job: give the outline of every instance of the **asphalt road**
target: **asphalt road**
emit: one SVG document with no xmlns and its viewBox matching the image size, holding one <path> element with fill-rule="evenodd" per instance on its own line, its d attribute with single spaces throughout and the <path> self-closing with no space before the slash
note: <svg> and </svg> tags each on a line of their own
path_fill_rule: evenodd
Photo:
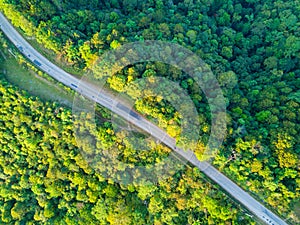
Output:
<svg viewBox="0 0 300 225">
<path fill-rule="evenodd" d="M 0 27 L 3 32 L 20 51 L 25 56 L 32 62 L 42 70 L 58 81 L 71 88 L 90 99 L 109 109 L 113 112 L 121 116 L 131 123 L 145 131 L 155 138 L 171 148 L 179 155 L 198 168 L 212 180 L 224 189 L 228 193 L 246 207 L 256 216 L 267 224 L 272 225 L 286 225 L 287 223 L 269 210 L 243 190 L 228 178 L 207 162 L 200 162 L 191 151 L 184 151 L 177 147 L 176 146 L 176 141 L 164 131 L 137 114 L 117 99 L 114 98 L 107 93 L 101 92 L 91 84 L 82 82 L 77 78 L 66 72 L 51 62 L 34 49 L 15 29 L 0 12 Z"/>
</svg>

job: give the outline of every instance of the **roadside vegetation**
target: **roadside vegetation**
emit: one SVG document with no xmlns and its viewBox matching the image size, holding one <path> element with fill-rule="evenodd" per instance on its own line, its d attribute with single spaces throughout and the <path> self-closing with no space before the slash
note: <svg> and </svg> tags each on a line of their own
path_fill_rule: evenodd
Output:
<svg viewBox="0 0 300 225">
<path fill-rule="evenodd" d="M 55 81 L 49 76 L 43 72 L 37 69 L 33 64 L 29 63 L 27 59 L 19 52 L 17 48 L 6 39 L 0 31 L 0 57 L 1 67 L 0 65 L 1 73 L 1 79 L 6 79 L 8 82 L 17 87 L 28 92 L 31 96 L 38 96 L 44 101 L 55 101 L 65 106 L 72 107 L 74 94 L 75 93 L 69 92 L 69 88 L 65 87 L 59 83 Z"/>
</svg>

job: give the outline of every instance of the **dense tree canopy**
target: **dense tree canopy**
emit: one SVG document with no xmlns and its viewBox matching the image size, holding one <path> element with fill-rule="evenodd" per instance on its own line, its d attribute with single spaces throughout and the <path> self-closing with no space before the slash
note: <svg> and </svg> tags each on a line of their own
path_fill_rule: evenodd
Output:
<svg viewBox="0 0 300 225">
<path fill-rule="evenodd" d="M 227 119 L 228 129 L 227 136 L 213 163 L 241 186 L 250 191 L 266 202 L 282 216 L 290 219 L 292 223 L 299 223 L 300 215 L 295 215 L 293 208 L 300 202 L 300 173 L 299 169 L 300 141 L 300 99 L 299 95 L 300 83 L 300 35 L 299 22 L 300 8 L 299 1 L 273 1 L 233 0 L 229 1 L 209 0 L 172 0 L 168 1 L 154 0 L 73 1 L 43 0 L 38 1 L 8 0 L 0 0 L 0 8 L 12 22 L 30 36 L 34 36 L 39 43 L 61 55 L 70 66 L 82 69 L 89 69 L 95 60 L 106 50 L 115 49 L 122 44 L 133 41 L 154 40 L 172 41 L 190 49 L 210 65 L 220 84 L 227 100 Z M 210 111 L 205 97 L 193 80 L 188 75 L 172 66 L 157 62 L 147 62 L 130 66 L 116 74 L 108 80 L 108 86 L 116 92 L 126 91 L 136 102 L 135 108 L 140 112 L 157 123 L 176 138 L 180 130 L 180 116 L 169 103 L 158 96 L 144 99 L 126 88 L 131 82 L 143 77 L 162 76 L 177 82 L 191 97 L 199 113 L 200 125 L 199 149 L 206 144 L 210 133 Z M 180 210 L 184 208 L 197 208 L 196 203 L 183 196 L 187 191 L 182 191 L 182 196 L 176 195 L 176 208 L 165 201 L 163 191 L 150 196 L 147 191 L 142 189 L 134 198 L 147 199 L 148 212 L 155 214 L 152 219 L 162 222 L 182 224 L 181 218 L 185 218 L 184 223 L 196 221 L 192 214 L 182 217 Z M 126 198 L 120 198 L 117 202 L 87 195 L 87 191 L 83 187 L 80 192 L 63 194 L 66 198 L 84 202 L 89 197 L 91 202 L 101 206 L 109 203 L 113 207 L 119 207 L 114 215 L 109 211 L 92 209 L 90 203 L 82 206 L 80 216 L 90 213 L 99 220 L 105 219 L 111 223 L 118 220 L 123 212 L 122 207 L 129 207 Z M 209 211 L 216 202 L 211 199 L 202 198 L 202 204 L 210 204 L 199 218 L 199 223 L 222 223 L 212 216 L 217 214 Z M 24 113 L 21 120 L 14 116 L 4 127 L 21 132 L 31 137 L 27 128 L 14 128 L 22 125 L 22 121 L 32 121 L 31 117 Z M 27 211 L 18 210 L 25 201 L 9 202 L 2 208 L 11 211 L 11 219 L 21 218 Z M 49 203 L 40 197 L 39 202 L 46 211 L 33 216 L 40 218 L 50 218 L 56 202 Z M 120 136 L 113 139 L 112 134 L 107 134 L 106 128 L 101 130 L 107 146 L 111 146 Z M 47 183 L 47 194 L 57 199 L 62 190 L 52 188 L 51 183 Z M 18 141 L 7 141 L 5 149 L 22 149 Z M 25 138 L 24 145 L 33 149 L 39 142 L 33 138 Z M 60 137 L 60 131 L 46 133 L 46 138 Z M 6 197 L 18 191 L 9 188 L 3 192 Z M 11 131 L 6 134 L 8 138 L 14 139 L 20 136 Z M 127 151 L 128 161 L 135 162 L 132 152 Z M 41 183 L 32 188 L 37 193 L 41 193 Z M 113 199 L 114 189 L 104 187 L 109 192 L 108 196 Z M 3 105 L 17 109 L 8 99 Z M 53 149 L 53 144 L 45 144 L 43 149 Z M 5 166 L 8 174 L 13 173 L 11 166 Z M 224 207 L 221 214 L 226 218 L 228 214 Z M 77 181 L 76 185 L 85 186 L 84 182 Z M 67 137 L 64 142 L 69 143 L 73 138 Z M 72 208 L 69 212 L 75 214 L 76 210 Z M 60 143 L 66 148 L 73 146 Z M 125 224 L 128 218 L 122 215 Z M 60 121 L 52 125 L 59 127 Z M 37 177 L 34 183 L 41 182 Z M 169 152 L 166 148 L 160 152 Z M 193 196 L 202 196 L 189 192 Z M 68 216 L 68 220 L 72 221 L 72 216 Z M 121 148 L 118 153 L 122 152 L 125 148 Z M 18 163 L 22 162 L 21 154 Z M 35 126 L 42 126 L 39 122 Z M 8 212 L 3 210 L 4 216 Z M 72 165 L 70 160 L 67 165 Z"/>
<path fill-rule="evenodd" d="M 101 171 L 96 171 L 88 165 L 80 152 L 74 137 L 74 129 L 70 110 L 64 109 L 53 103 L 42 103 L 39 99 L 28 97 L 26 93 L 18 90 L 1 80 L 0 87 L 0 126 L 0 205 L 1 223 L 10 224 L 73 224 L 175 224 L 195 224 L 199 223 L 204 224 L 224 223 L 224 221 L 239 221 L 247 225 L 249 220 L 243 217 L 229 199 L 216 189 L 205 182 L 201 173 L 195 169 L 187 168 L 177 172 L 176 176 L 159 181 L 158 186 L 146 182 L 142 185 L 135 182 L 124 185 L 120 185 L 102 176 Z M 109 123 L 105 122 L 99 129 L 99 140 L 115 145 L 110 151 L 118 152 L 118 143 L 112 142 L 114 135 L 109 130 Z M 123 151 L 130 151 L 129 147 L 124 146 Z M 151 153 L 152 157 L 160 155 Z M 118 167 L 114 170 L 118 174 Z M 157 153 L 162 154 L 162 149 Z"/>
</svg>

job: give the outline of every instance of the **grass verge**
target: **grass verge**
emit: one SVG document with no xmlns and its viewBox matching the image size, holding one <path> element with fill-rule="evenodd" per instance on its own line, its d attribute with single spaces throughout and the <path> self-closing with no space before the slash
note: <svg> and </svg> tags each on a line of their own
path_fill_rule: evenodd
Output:
<svg viewBox="0 0 300 225">
<path fill-rule="evenodd" d="M 0 78 L 5 79 L 10 83 L 15 86 L 23 90 L 25 90 L 31 95 L 39 97 L 42 101 L 53 101 L 57 102 L 62 105 L 69 106 L 67 107 L 72 107 L 73 101 L 73 94 L 65 90 L 42 77 L 38 75 L 34 72 L 25 68 L 24 66 L 20 65 L 16 59 L 5 49 L 2 46 L 0 49 Z"/>
</svg>

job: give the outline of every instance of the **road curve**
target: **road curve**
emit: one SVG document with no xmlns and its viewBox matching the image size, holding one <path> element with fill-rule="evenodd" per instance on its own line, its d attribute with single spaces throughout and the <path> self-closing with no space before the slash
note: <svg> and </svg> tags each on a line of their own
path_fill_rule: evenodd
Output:
<svg viewBox="0 0 300 225">
<path fill-rule="evenodd" d="M 272 225 L 287 225 L 287 223 L 256 200 L 228 178 L 207 162 L 200 162 L 191 151 L 184 151 L 176 146 L 176 141 L 164 131 L 137 114 L 119 101 L 108 94 L 100 91 L 91 84 L 82 82 L 77 78 L 66 72 L 51 62 L 43 56 L 30 45 L 15 29 L 3 15 L 0 11 L 0 27 L 3 32 L 20 51 L 26 57 L 38 67 L 45 72 L 58 81 L 78 92 L 83 95 L 109 109 L 113 112 L 121 116 L 130 122 L 148 133 L 165 144 L 182 157 L 198 168 L 212 180 L 224 189 L 228 193 L 252 212 L 256 216 L 267 224 Z"/>
</svg>

